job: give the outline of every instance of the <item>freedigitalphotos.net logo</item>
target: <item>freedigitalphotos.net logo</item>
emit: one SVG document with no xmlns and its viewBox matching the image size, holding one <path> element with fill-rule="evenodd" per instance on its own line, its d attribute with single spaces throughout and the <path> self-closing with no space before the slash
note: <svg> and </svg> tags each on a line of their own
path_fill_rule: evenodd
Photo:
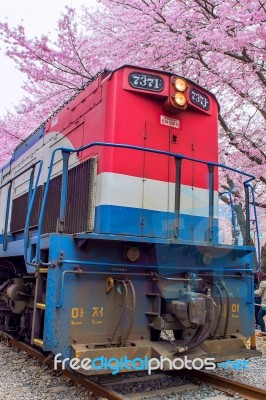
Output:
<svg viewBox="0 0 266 400">
<path fill-rule="evenodd" d="M 57 370 L 60 365 L 63 370 L 68 366 L 72 369 L 77 371 L 81 369 L 88 371 L 90 370 L 95 371 L 112 371 L 112 375 L 115 375 L 121 371 L 136 371 L 147 370 L 149 375 L 156 370 L 177 370 L 186 369 L 193 370 L 191 369 L 199 370 L 203 369 L 208 370 L 215 370 L 215 358 L 204 358 L 206 359 L 196 358 L 190 361 L 187 357 L 170 359 L 166 357 L 160 356 L 160 358 L 149 358 L 146 356 L 143 358 L 134 358 L 132 361 L 125 356 L 120 358 L 113 357 L 109 359 L 103 356 L 94 359 L 86 358 L 81 359 L 75 358 L 66 358 L 62 359 L 62 353 L 57 353 L 54 359 L 54 369 Z"/>
</svg>

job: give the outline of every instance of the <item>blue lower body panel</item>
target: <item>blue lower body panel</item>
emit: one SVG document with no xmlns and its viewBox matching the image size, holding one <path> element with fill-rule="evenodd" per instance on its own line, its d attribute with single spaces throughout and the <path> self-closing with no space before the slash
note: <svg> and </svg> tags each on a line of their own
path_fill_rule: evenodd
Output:
<svg viewBox="0 0 266 400">
<path fill-rule="evenodd" d="M 50 238 L 50 248 L 49 259 L 54 261 L 59 259 L 60 253 L 62 260 L 48 271 L 43 341 L 45 351 L 51 351 L 55 354 L 62 353 L 62 358 L 71 357 L 72 348 L 73 344 L 105 343 L 115 329 L 123 301 L 121 294 L 124 290 L 116 285 L 116 289 L 107 294 L 106 282 L 107 276 L 118 277 L 125 276 L 133 282 L 136 294 L 136 309 L 131 340 L 149 339 L 149 321 L 145 312 L 151 309 L 151 300 L 147 294 L 150 290 L 153 280 L 150 273 L 154 272 L 162 276 L 179 276 L 191 272 L 201 277 L 213 287 L 213 294 L 218 308 L 229 313 L 228 319 L 229 335 L 238 332 L 247 338 L 252 334 L 254 314 L 253 295 L 253 279 L 250 273 L 252 264 L 253 253 L 249 251 L 211 248 L 206 246 L 207 251 L 213 250 L 213 259 L 209 265 L 205 265 L 202 258 L 204 247 L 182 245 L 156 244 L 141 256 L 135 264 L 123 259 L 123 243 L 119 241 L 95 240 L 88 239 L 86 250 L 79 248 L 77 241 L 70 235 L 52 234 Z M 178 293 L 180 282 L 170 281 L 164 294 L 167 299 L 167 290 L 171 294 Z M 221 280 L 226 284 L 228 294 L 222 289 L 223 301 L 212 282 Z M 121 326 L 122 332 L 126 330 L 130 318 L 126 317 Z M 222 334 L 226 327 L 226 321 L 224 316 L 220 327 Z M 250 268 L 242 275 L 237 272 L 245 269 L 250 262 Z"/>
<path fill-rule="evenodd" d="M 175 237 L 176 232 L 175 227 L 175 213 L 163 212 L 144 209 L 105 205 L 96 207 L 95 213 L 95 227 L 94 232 L 103 234 L 108 233 L 135 236 L 154 237 L 167 239 Z M 179 233 L 178 237 L 183 240 L 204 241 L 208 240 L 209 218 L 207 217 L 194 216 L 182 213 L 179 217 Z M 214 219 L 214 237 L 217 238 L 218 232 L 218 219 Z"/>
</svg>

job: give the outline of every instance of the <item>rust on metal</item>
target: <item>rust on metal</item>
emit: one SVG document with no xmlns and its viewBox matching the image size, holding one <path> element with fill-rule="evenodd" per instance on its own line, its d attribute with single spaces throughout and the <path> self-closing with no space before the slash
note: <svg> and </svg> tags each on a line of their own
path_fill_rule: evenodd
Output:
<svg viewBox="0 0 266 400">
<path fill-rule="evenodd" d="M 266 390 L 257 387 L 253 387 L 238 381 L 236 381 L 223 377 L 213 374 L 197 370 L 188 371 L 184 369 L 184 374 L 191 376 L 211 385 L 211 386 L 220 390 L 230 395 L 237 393 L 247 400 L 266 400 Z"/>
<path fill-rule="evenodd" d="M 91 392 L 96 395 L 110 400 L 123 400 L 123 398 L 117 394 L 98 384 L 88 379 L 77 376 L 67 370 L 60 371 L 60 368 L 58 368 L 59 372 L 62 372 L 62 376 L 72 381 L 76 384 L 84 387 Z M 0 332 L 1 338 L 6 341 L 10 344 L 23 351 L 28 352 L 26 353 L 39 361 L 48 365 L 52 368 L 54 367 L 53 358 L 50 354 L 47 358 L 43 353 L 38 350 L 22 342 L 15 340 L 11 335 L 4 333 Z"/>
<path fill-rule="evenodd" d="M 250 349 L 252 350 L 256 350 L 256 337 L 255 333 L 251 336 L 250 341 Z"/>
<path fill-rule="evenodd" d="M 213 374 L 197 370 L 182 370 L 183 375 L 195 378 L 202 382 L 209 384 L 213 387 L 224 392 L 228 395 L 233 395 L 237 393 L 247 400 L 266 400 L 266 390 L 259 388 L 250 386 L 243 383 Z M 105 398 L 109 400 L 123 400 L 123 397 L 118 394 L 111 391 L 99 384 L 89 379 L 78 376 L 67 370 L 60 371 L 63 377 L 69 379 L 78 385 L 81 385 L 94 394 Z M 53 369 L 53 355 L 46 356 L 38 350 L 24 343 L 17 341 L 10 335 L 0 332 L 0 338 L 4 339 L 9 345 L 13 345 L 23 351 L 26 351 L 28 355 L 33 357 L 39 361 L 48 365 Z M 142 393 L 138 393 L 139 396 Z M 124 384 L 126 383 L 124 379 Z"/>
</svg>

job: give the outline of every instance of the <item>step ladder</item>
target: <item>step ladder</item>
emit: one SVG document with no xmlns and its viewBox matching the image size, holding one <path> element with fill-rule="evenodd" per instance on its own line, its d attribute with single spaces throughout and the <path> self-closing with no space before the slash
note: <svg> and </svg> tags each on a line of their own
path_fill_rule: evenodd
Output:
<svg viewBox="0 0 266 400">
<path fill-rule="evenodd" d="M 34 302 L 33 315 L 32 327 L 31 340 L 31 344 L 35 345 L 39 347 L 43 348 L 43 338 L 42 340 L 43 329 L 42 322 L 44 317 L 44 313 L 46 308 L 45 300 L 46 294 L 46 285 L 48 270 L 48 268 L 39 268 L 37 272 L 36 283 Z"/>
</svg>

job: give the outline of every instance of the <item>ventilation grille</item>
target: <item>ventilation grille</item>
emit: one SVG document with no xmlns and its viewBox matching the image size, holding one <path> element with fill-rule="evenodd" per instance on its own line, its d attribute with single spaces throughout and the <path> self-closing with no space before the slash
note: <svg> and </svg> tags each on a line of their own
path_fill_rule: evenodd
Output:
<svg viewBox="0 0 266 400">
<path fill-rule="evenodd" d="M 19 231 L 24 228 L 26 220 L 26 212 L 28 205 L 28 193 L 25 194 L 13 200 L 12 206 L 12 210 L 10 226 L 10 231 L 13 232 Z"/>
<path fill-rule="evenodd" d="M 68 177 L 68 184 L 67 201 L 65 225 L 65 233 L 70 233 L 85 232 L 91 230 L 93 214 L 91 211 L 93 207 L 92 201 L 93 179 L 94 175 L 92 172 L 94 169 L 95 160 L 93 159 L 85 162 L 70 170 Z M 42 233 L 55 232 L 60 212 L 62 174 L 50 180 L 49 191 L 43 221 Z M 10 228 L 10 231 L 13 233 L 24 230 L 28 205 L 28 193 L 27 193 L 13 200 Z M 38 187 L 31 217 L 30 224 L 30 229 L 37 228 L 40 213 L 41 203 L 46 185 Z"/>
</svg>

